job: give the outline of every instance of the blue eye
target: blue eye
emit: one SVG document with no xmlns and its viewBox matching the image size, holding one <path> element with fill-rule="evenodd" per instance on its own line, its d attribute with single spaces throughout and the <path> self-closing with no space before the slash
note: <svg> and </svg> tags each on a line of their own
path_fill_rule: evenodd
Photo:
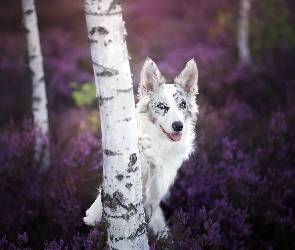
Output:
<svg viewBox="0 0 295 250">
<path fill-rule="evenodd" d="M 186 102 L 184 101 L 180 103 L 179 106 L 180 108 L 185 109 L 186 107 Z"/>
<path fill-rule="evenodd" d="M 167 108 L 166 107 L 164 104 L 161 103 L 157 105 L 158 108 L 162 110 Z"/>
</svg>

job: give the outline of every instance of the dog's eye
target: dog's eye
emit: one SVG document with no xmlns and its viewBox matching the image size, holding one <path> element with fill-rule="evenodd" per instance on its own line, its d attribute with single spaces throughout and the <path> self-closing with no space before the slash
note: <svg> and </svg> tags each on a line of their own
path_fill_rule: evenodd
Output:
<svg viewBox="0 0 295 250">
<path fill-rule="evenodd" d="M 157 105 L 158 108 L 162 110 L 166 108 L 166 106 L 164 104 L 160 103 Z"/>
<path fill-rule="evenodd" d="M 184 101 L 180 103 L 179 106 L 179 107 L 183 109 L 186 108 L 186 101 L 185 103 Z"/>
</svg>

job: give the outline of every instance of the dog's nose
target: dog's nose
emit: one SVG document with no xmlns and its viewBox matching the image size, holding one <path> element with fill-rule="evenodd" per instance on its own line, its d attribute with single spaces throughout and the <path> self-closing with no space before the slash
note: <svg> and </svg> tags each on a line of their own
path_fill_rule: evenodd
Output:
<svg viewBox="0 0 295 250">
<path fill-rule="evenodd" d="M 179 121 L 175 122 L 172 124 L 172 127 L 175 132 L 179 132 L 183 130 L 183 123 Z"/>
</svg>

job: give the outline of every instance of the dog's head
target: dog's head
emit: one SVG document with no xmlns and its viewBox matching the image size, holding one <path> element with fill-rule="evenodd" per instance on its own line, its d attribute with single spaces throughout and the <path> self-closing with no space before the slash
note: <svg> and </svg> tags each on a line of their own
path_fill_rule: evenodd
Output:
<svg viewBox="0 0 295 250">
<path fill-rule="evenodd" d="M 166 80 L 161 74 L 155 63 L 151 59 L 147 58 L 142 69 L 140 83 L 138 91 L 139 93 L 139 100 L 141 101 L 145 100 L 147 107 L 147 111 L 150 118 L 164 134 L 166 134 L 168 138 L 174 141 L 180 141 L 183 133 L 188 123 L 195 121 L 198 110 L 196 103 L 196 95 L 198 92 L 197 80 L 198 82 L 198 72 L 196 64 L 193 59 L 189 61 L 183 71 L 174 80 L 174 84 L 166 84 Z"/>
</svg>

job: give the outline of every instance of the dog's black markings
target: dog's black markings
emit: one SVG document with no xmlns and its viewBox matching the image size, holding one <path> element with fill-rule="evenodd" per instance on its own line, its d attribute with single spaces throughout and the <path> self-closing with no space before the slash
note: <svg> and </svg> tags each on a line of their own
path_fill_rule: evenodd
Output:
<svg viewBox="0 0 295 250">
<path fill-rule="evenodd" d="M 166 103 L 157 101 L 150 101 L 148 105 L 149 108 L 149 104 L 150 105 L 152 109 L 155 113 L 163 116 L 168 112 L 170 108 Z"/>
<path fill-rule="evenodd" d="M 176 91 L 177 92 L 173 94 L 173 98 L 174 97 L 178 95 L 184 96 L 185 95 L 182 91 L 177 89 Z"/>
<path fill-rule="evenodd" d="M 179 90 L 177 90 L 177 92 L 173 94 L 173 96 L 175 100 L 178 105 L 178 107 L 181 111 L 186 112 L 187 108 L 186 104 L 186 100 L 184 99 L 184 95 L 185 96 L 183 92 Z"/>
<path fill-rule="evenodd" d="M 170 107 L 168 107 L 168 105 L 164 103 L 160 102 L 158 102 L 156 107 L 162 111 L 163 111 L 162 117 L 163 116 L 169 111 Z"/>
</svg>

